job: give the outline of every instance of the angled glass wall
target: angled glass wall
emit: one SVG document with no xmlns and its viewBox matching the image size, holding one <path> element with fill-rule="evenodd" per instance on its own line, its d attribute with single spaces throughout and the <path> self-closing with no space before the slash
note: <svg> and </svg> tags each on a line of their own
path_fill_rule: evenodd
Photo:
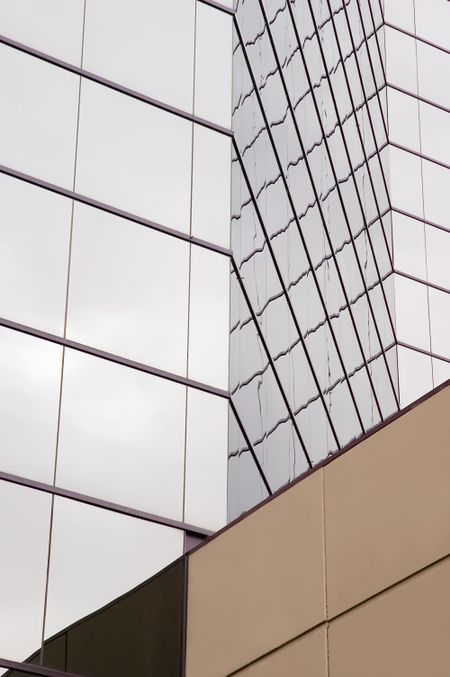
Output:
<svg viewBox="0 0 450 677">
<path fill-rule="evenodd" d="M 142 583 L 182 556 L 191 546 L 226 523 L 227 483 L 229 314 L 232 18 L 230 7 L 198 0 L 112 2 L 103 0 L 5 0 L 0 7 L 0 423 L 3 432 L 0 453 L 0 537 L 5 555 L 0 565 L 0 674 L 6 670 L 5 661 L 32 661 L 42 666 L 70 670 L 49 648 L 52 638 Z M 74 667 L 90 677 L 100 670 L 94 665 Z"/>
<path fill-rule="evenodd" d="M 236 5 L 233 52 L 233 132 L 231 244 L 234 259 L 231 297 L 230 390 L 257 456 L 262 475 L 247 472 L 251 459 L 246 442 L 230 440 L 230 518 L 245 510 L 247 496 L 258 497 L 264 478 L 273 492 L 449 377 L 450 351 L 448 238 L 448 167 L 446 90 L 442 76 L 448 65 L 448 4 L 442 0 L 430 4 L 421 1 L 361 0 L 291 1 L 239 0 Z"/>
</svg>

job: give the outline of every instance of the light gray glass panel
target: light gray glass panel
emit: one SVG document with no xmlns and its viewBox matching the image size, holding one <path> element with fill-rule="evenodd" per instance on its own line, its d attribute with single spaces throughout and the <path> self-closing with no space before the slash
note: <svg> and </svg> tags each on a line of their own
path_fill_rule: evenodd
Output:
<svg viewBox="0 0 450 677">
<path fill-rule="evenodd" d="M 73 339 L 169 371 L 185 374 L 186 366 L 189 245 L 185 242 L 81 204 L 75 204 L 70 286 L 69 291 L 68 336 Z"/>
<path fill-rule="evenodd" d="M 76 188 L 79 192 L 122 209 L 182 231 L 187 231 L 189 226 L 190 171 L 191 155 L 191 122 L 89 81 L 82 81 Z"/>
<path fill-rule="evenodd" d="M 53 483 L 61 370 L 62 348 L 52 343 L 44 341 L 4 328 L 0 328 L 0 427 L 2 434 L 2 443 L 0 447 L 0 470 L 49 483 Z"/>
<path fill-rule="evenodd" d="M 416 47 L 414 38 L 410 37 L 399 31 L 386 27 L 385 32 L 386 58 L 386 74 L 387 82 L 398 86 L 412 93 L 417 93 Z M 389 0 L 392 2 L 397 0 Z"/>
<path fill-rule="evenodd" d="M 197 2 L 196 43 L 195 90 L 194 99 L 194 112 L 199 116 L 228 128 L 231 123 L 231 84 L 232 62 L 232 20 L 231 16 L 201 2 Z"/>
<path fill-rule="evenodd" d="M 69 189 L 73 188 L 74 161 L 79 81 L 78 76 L 8 47 L 0 43 L 0 89 L 2 93 L 0 107 L 0 163 Z"/>
<path fill-rule="evenodd" d="M 230 198 L 231 142 L 230 138 L 201 126 L 194 125 L 194 162 L 192 220 L 192 235 L 228 248 L 230 243 Z"/>
<path fill-rule="evenodd" d="M 70 227 L 72 204 L 70 200 L 2 174 L 0 178 L 0 316 L 57 334 L 63 334 L 67 278 Z"/>
<path fill-rule="evenodd" d="M 84 0 L 38 0 L 3 0 L 0 4 L 0 25 L 2 34 L 26 45 L 70 63 L 80 66 L 82 41 Z"/>
<path fill-rule="evenodd" d="M 427 287 L 423 284 L 411 280 L 396 274 L 395 279 L 395 311 L 397 334 L 398 340 L 426 350 L 430 349 L 428 314 L 428 304 Z"/>
<path fill-rule="evenodd" d="M 227 518 L 227 453 L 228 431 L 228 401 L 193 389 L 189 389 L 187 409 L 188 414 L 187 433 L 185 503 L 184 521 L 207 529 L 216 530 L 224 526 Z"/>
<path fill-rule="evenodd" d="M 428 260 L 428 278 L 430 282 L 450 290 L 450 233 L 431 226 L 426 226 L 427 262 Z"/>
<path fill-rule="evenodd" d="M 432 101 L 450 108 L 450 89 L 442 84 L 448 83 L 450 76 L 450 54 L 449 54 L 417 40 L 418 75 L 419 85 L 419 94 L 423 97 Z"/>
<path fill-rule="evenodd" d="M 439 291 L 435 289 L 429 289 L 430 307 L 431 343 L 432 352 L 445 357 L 450 357 L 450 294 Z"/>
<path fill-rule="evenodd" d="M 187 111 L 192 111 L 194 52 L 194 34 L 195 0 L 173 0 L 166 2 L 159 0 L 128 0 L 124 3 L 117 0 L 87 0 L 83 59 L 84 68 L 162 101 Z"/>
<path fill-rule="evenodd" d="M 437 160 L 448 164 L 450 153 L 450 113 L 446 112 L 435 106 L 420 102 L 420 115 L 421 129 L 422 151 L 423 154 Z"/>
<path fill-rule="evenodd" d="M 450 363 L 442 360 L 434 359 L 434 357 L 432 361 L 433 371 L 433 384 L 435 388 L 442 383 L 450 379 Z"/>
<path fill-rule="evenodd" d="M 448 49 L 449 45 L 450 17 L 450 9 L 447 0 L 414 0 L 415 14 L 415 31 L 417 35 Z M 438 78 L 440 74 L 436 74 Z M 398 0 L 393 1 L 398 3 Z"/>
<path fill-rule="evenodd" d="M 425 232 L 423 223 L 415 219 L 410 218 L 398 213 L 393 212 L 392 216 L 393 232 L 394 254 L 394 261 L 395 269 L 425 280 L 427 279 L 427 267 L 425 243 Z"/>
<path fill-rule="evenodd" d="M 415 32 L 414 7 L 414 0 L 384 0 L 384 17 L 385 21 L 411 32 Z"/>
<path fill-rule="evenodd" d="M 414 401 L 433 388 L 431 357 L 410 349 L 398 346 L 398 360 L 400 395 L 400 405 L 402 408 Z"/>
<path fill-rule="evenodd" d="M 133 588 L 159 571 L 182 554 L 183 532 L 72 501 L 56 497 L 53 521 L 45 631 L 44 635 L 46 639 Z"/>
<path fill-rule="evenodd" d="M 12 660 L 23 661 L 40 648 L 42 635 L 50 521 L 51 496 L 47 494 L 4 482 L 0 482 L 0 535 L 2 546 L 2 556 L 0 562 L 0 656 Z"/>
<path fill-rule="evenodd" d="M 424 160 L 422 160 L 424 202 L 424 206 L 425 218 L 431 221 L 448 227 L 449 223 L 450 205 L 450 170 L 435 163 Z"/>
<path fill-rule="evenodd" d="M 230 266 L 228 257 L 191 245 L 190 317 L 189 322 L 189 361 L 188 376 L 192 379 L 201 381 L 224 389 L 228 387 L 229 302 Z"/>
<path fill-rule="evenodd" d="M 174 519 L 182 520 L 185 416 L 185 388 L 181 385 L 68 349 L 65 358 L 56 485 Z"/>
<path fill-rule="evenodd" d="M 389 87 L 387 88 L 387 103 L 389 130 L 389 140 L 410 149 L 420 152 L 419 113 L 419 105 L 417 99 Z"/>
<path fill-rule="evenodd" d="M 422 194 L 421 165 L 421 161 L 420 157 L 391 146 L 389 149 L 389 164 L 390 184 L 389 184 L 392 206 L 396 207 L 418 216 L 422 216 L 423 207 Z"/>
</svg>

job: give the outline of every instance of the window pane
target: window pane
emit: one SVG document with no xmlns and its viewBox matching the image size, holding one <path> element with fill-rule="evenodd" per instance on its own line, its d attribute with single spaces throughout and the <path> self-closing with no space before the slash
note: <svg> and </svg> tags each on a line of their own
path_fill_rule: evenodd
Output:
<svg viewBox="0 0 450 677">
<path fill-rule="evenodd" d="M 184 448 L 185 390 L 183 386 L 94 357 L 69 350 L 65 354 L 64 375 L 56 484 L 76 491 L 175 519 L 182 519 Z"/>
<path fill-rule="evenodd" d="M 229 296 L 229 282 L 230 274 L 228 257 L 196 246 L 192 246 L 191 257 L 191 286 L 189 337 L 189 367 L 188 374 L 191 379 L 205 382 L 223 389 L 228 389 Z"/>
<path fill-rule="evenodd" d="M 410 349 L 398 346 L 398 359 L 400 394 L 400 405 L 402 408 L 414 401 L 433 388 L 431 364 L 431 357 Z"/>
<path fill-rule="evenodd" d="M 2 432 L 2 443 L 0 447 L 0 470 L 49 483 L 53 482 L 61 369 L 62 350 L 60 346 L 0 327 L 0 428 Z"/>
<path fill-rule="evenodd" d="M 391 201 L 393 206 L 418 216 L 422 216 L 423 207 L 422 202 L 421 159 L 417 156 L 390 146 L 389 163 L 390 185 Z"/>
<path fill-rule="evenodd" d="M 0 44 L 0 88 L 2 93 L 0 105 L 0 163 L 69 189 L 73 187 L 74 160 L 79 78 L 73 74 L 13 49 Z"/>
<path fill-rule="evenodd" d="M 0 656 L 12 660 L 23 661 L 40 648 L 42 632 L 49 537 L 51 497 L 47 494 L 5 482 L 0 482 L 0 535 L 2 547 L 2 556 L 0 562 Z"/>
<path fill-rule="evenodd" d="M 419 94 L 425 98 L 450 108 L 450 92 L 448 87 L 443 85 L 450 80 L 450 55 L 440 50 L 418 41 L 417 46 L 418 66 Z"/>
<path fill-rule="evenodd" d="M 393 212 L 392 217 L 393 228 L 394 258 L 395 269 L 426 280 L 427 276 L 425 248 L 425 239 L 424 224 L 418 220 Z"/>
<path fill-rule="evenodd" d="M 434 289 L 430 289 L 430 313 L 431 335 L 432 352 L 445 357 L 450 357 L 450 293 L 445 293 Z"/>
<path fill-rule="evenodd" d="M 450 153 L 450 114 L 434 106 L 420 102 L 421 135 L 422 143 L 422 153 L 447 164 Z"/>
<path fill-rule="evenodd" d="M 210 395 L 190 388 L 188 394 L 188 418 L 186 462 L 185 522 L 213 530 L 217 530 L 226 524 L 227 512 L 227 439 L 228 417 L 228 400 Z"/>
<path fill-rule="evenodd" d="M 431 226 L 426 226 L 426 232 L 428 273 L 429 281 L 450 290 L 450 233 Z"/>
<path fill-rule="evenodd" d="M 80 66 L 83 25 L 83 14 L 84 4 L 83 0 L 39 0 L 38 4 L 36 0 L 3 0 L 0 4 L 0 16 L 1 34 L 67 62 Z"/>
<path fill-rule="evenodd" d="M 427 289 L 426 285 L 411 280 L 395 274 L 395 300 L 397 339 L 413 346 L 427 350 L 430 350 L 430 344 L 428 320 L 428 304 Z"/>
<path fill-rule="evenodd" d="M 195 114 L 225 127 L 229 128 L 231 115 L 232 29 L 232 17 L 200 2 L 197 2 L 196 53 L 195 86 Z"/>
<path fill-rule="evenodd" d="M 188 111 L 192 111 L 194 48 L 193 42 L 194 32 L 195 0 L 172 0 L 166 3 L 159 0 L 128 0 L 124 2 L 112 2 L 108 0 L 88 0 L 86 8 L 86 16 L 83 61 L 84 68 L 162 101 Z"/>
<path fill-rule="evenodd" d="M 0 178 L 0 316 L 57 334 L 62 334 L 64 322 L 70 225 L 72 205 L 70 200 L 2 174 Z"/>
<path fill-rule="evenodd" d="M 393 84 L 403 88 L 412 93 L 417 93 L 417 84 L 416 53 L 415 40 L 411 37 L 404 34 L 399 31 L 386 27 L 385 30 L 386 55 L 386 76 L 388 84 Z M 390 2 L 395 2 L 398 0 L 390 0 Z"/>
<path fill-rule="evenodd" d="M 449 14 L 449 9 L 447 0 L 414 0 L 416 27 L 415 32 L 419 35 L 448 49 Z M 398 0 L 393 1 L 398 3 Z"/>
<path fill-rule="evenodd" d="M 195 124 L 194 133 L 194 167 L 192 233 L 195 236 L 225 247 L 229 247 L 230 235 L 230 186 L 231 142 L 228 137 Z"/>
<path fill-rule="evenodd" d="M 414 0 L 385 0 L 384 5 L 384 17 L 385 21 L 405 29 L 411 32 L 415 31 L 414 22 Z"/>
<path fill-rule="evenodd" d="M 413 97 L 402 93 L 389 87 L 387 90 L 388 94 L 387 100 L 388 108 L 389 136 L 389 140 L 416 151 L 420 153 L 419 118 L 419 112 L 418 101 Z"/>
<path fill-rule="evenodd" d="M 81 204 L 75 204 L 70 287 L 69 295 L 68 334 L 72 339 L 169 371 L 186 374 L 186 364 L 189 245 L 185 242 Z"/>
<path fill-rule="evenodd" d="M 182 554 L 183 532 L 72 501 L 56 497 L 54 510 L 45 632 L 45 639 L 103 606 L 149 578 Z"/>
<path fill-rule="evenodd" d="M 182 231 L 188 231 L 189 211 L 191 146 L 191 122 L 89 81 L 82 81 L 81 104 L 76 188 L 79 192 L 122 209 Z"/>
<path fill-rule="evenodd" d="M 424 198 L 425 218 L 436 223 L 448 226 L 448 216 L 450 212 L 450 170 L 431 162 L 424 160 L 422 161 Z"/>
<path fill-rule="evenodd" d="M 434 387 L 436 387 L 450 378 L 450 363 L 442 360 L 433 359 L 433 382 Z"/>
</svg>

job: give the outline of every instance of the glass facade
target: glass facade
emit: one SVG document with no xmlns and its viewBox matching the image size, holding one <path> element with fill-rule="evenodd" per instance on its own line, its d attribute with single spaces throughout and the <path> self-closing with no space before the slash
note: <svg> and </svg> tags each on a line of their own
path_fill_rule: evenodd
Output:
<svg viewBox="0 0 450 677">
<path fill-rule="evenodd" d="M 263 481 L 273 492 L 450 376 L 449 164 L 449 108 L 447 83 L 450 64 L 448 46 L 449 8 L 445 0 L 384 0 L 315 0 L 295 1 L 237 0 L 234 26 L 233 59 L 233 129 L 231 246 L 234 258 L 231 297 L 230 390 L 260 466 L 248 471 L 253 462 L 248 443 L 231 428 L 229 458 L 230 517 L 234 517 L 264 496 Z"/>
<path fill-rule="evenodd" d="M 0 567 L 0 675 L 10 669 L 43 675 L 50 669 L 92 677 L 178 673 L 183 664 L 184 555 L 193 545 L 450 377 L 449 98 L 448 1 L 435 0 L 65 0 L 1 0 L 0 7 L 0 305 L 0 535 L 5 552 Z"/>
<path fill-rule="evenodd" d="M 0 674 L 16 661 L 88 675 L 123 674 L 178 674 L 181 662 L 183 553 L 226 522 L 229 340 L 232 15 L 229 8 L 194 0 L 112 2 L 103 0 L 5 0 L 0 7 L 0 415 L 3 442 L 0 451 L 0 535 L 4 554 L 0 567 Z M 166 595 L 127 594 L 139 586 L 156 591 L 155 575 L 176 560 L 176 583 L 165 585 Z M 175 642 L 160 645 L 170 625 Z M 115 649 L 107 648 L 107 639 L 116 633 Z M 123 626 L 129 623 L 129 639 L 123 637 Z M 112 604 L 110 615 L 100 609 Z"/>
</svg>

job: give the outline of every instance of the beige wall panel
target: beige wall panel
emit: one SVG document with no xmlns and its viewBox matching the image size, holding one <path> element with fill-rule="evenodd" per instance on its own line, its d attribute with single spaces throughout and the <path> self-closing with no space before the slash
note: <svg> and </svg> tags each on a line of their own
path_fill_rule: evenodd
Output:
<svg viewBox="0 0 450 677">
<path fill-rule="evenodd" d="M 236 673 L 236 677 L 327 677 L 326 628 L 322 626 L 293 641 L 250 666 Z"/>
<path fill-rule="evenodd" d="M 188 613 L 187 640 L 187 677 L 222 677 L 246 664 L 325 619 L 323 571 L 322 471 L 319 471 L 259 509 L 192 554 L 189 559 Z"/>
<path fill-rule="evenodd" d="M 328 608 L 330 618 L 450 552 L 450 387 L 447 387 L 376 433 L 325 467 L 325 508 Z"/>
<path fill-rule="evenodd" d="M 450 559 L 446 559 L 360 606 L 348 612 L 331 623 L 329 630 L 329 653 L 330 677 L 447 677 L 450 673 Z"/>
</svg>

